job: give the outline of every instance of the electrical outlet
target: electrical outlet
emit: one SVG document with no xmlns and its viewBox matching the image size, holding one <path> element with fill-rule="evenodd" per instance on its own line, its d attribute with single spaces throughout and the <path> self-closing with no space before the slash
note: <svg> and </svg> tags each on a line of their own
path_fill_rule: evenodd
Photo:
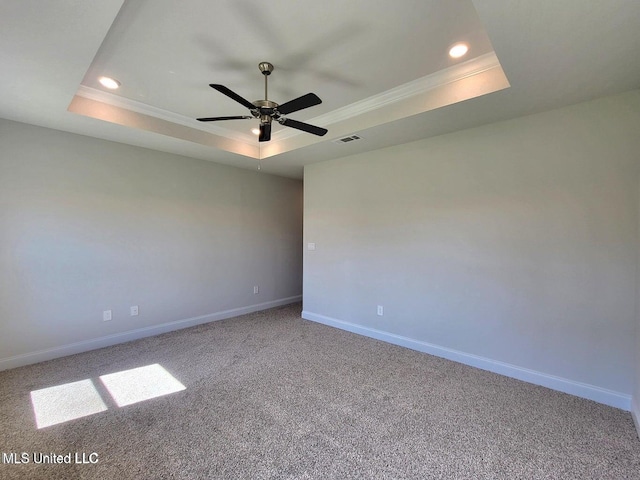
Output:
<svg viewBox="0 0 640 480">
<path fill-rule="evenodd" d="M 383 316 L 383 306 L 379 305 L 377 307 L 377 315 L 379 316 Z"/>
<path fill-rule="evenodd" d="M 130 309 L 130 316 L 138 316 L 139 313 L 138 306 L 131 306 Z"/>
<path fill-rule="evenodd" d="M 312 242 L 313 243 L 308 243 L 308 250 L 315 250 L 316 248 L 316 244 Z"/>
<path fill-rule="evenodd" d="M 112 310 L 107 310 L 103 311 L 103 321 L 111 321 L 112 319 Z"/>
<path fill-rule="evenodd" d="M 254 286 L 253 291 L 254 294 L 258 294 L 259 292 L 259 286 Z"/>
</svg>

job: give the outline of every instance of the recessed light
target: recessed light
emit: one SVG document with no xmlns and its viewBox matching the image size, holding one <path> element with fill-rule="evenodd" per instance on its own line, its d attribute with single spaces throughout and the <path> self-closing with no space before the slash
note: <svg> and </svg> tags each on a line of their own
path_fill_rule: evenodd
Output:
<svg viewBox="0 0 640 480">
<path fill-rule="evenodd" d="M 251 131 L 253 134 L 258 135 L 260 134 L 260 129 L 258 128 L 252 128 Z"/>
<path fill-rule="evenodd" d="M 101 83 L 100 84 L 109 89 L 116 89 L 120 87 L 121 83 L 117 80 L 110 77 L 102 76 L 97 80 Z"/>
<path fill-rule="evenodd" d="M 451 47 L 449 51 L 449 55 L 453 58 L 459 58 L 463 56 L 468 52 L 469 48 L 467 44 L 463 43 L 457 43 Z"/>
</svg>

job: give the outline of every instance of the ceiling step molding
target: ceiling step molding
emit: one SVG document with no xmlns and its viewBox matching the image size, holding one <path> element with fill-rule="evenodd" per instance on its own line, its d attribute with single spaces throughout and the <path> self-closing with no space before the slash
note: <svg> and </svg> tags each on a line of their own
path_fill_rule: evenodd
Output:
<svg viewBox="0 0 640 480">
<path fill-rule="evenodd" d="M 83 85 L 81 85 L 75 95 L 85 98 L 128 110 L 137 113 L 143 114 L 173 123 L 221 136 L 244 143 L 254 145 L 256 140 L 255 136 L 249 135 L 212 124 L 203 123 L 189 117 L 166 110 L 155 107 L 144 103 Z"/>
<path fill-rule="evenodd" d="M 423 94 L 442 86 L 459 81 L 463 79 L 477 75 L 501 65 L 494 51 L 417 79 L 394 88 L 308 120 L 308 123 L 316 124 L 326 128 L 333 124 L 365 114 L 411 97 Z M 283 130 L 273 134 L 272 139 L 281 140 L 302 134 L 292 130 Z"/>
</svg>

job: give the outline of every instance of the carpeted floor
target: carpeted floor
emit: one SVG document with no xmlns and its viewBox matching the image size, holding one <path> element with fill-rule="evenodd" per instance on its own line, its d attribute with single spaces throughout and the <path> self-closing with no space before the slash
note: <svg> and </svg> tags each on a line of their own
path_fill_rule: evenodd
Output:
<svg viewBox="0 0 640 480">
<path fill-rule="evenodd" d="M 0 454 L 27 452 L 29 464 L 0 463 L 0 479 L 265 479 L 431 479 L 640 479 L 640 445 L 630 413 L 300 319 L 299 303 L 0 373 Z M 38 429 L 30 392 L 89 379 L 104 402 L 105 411 Z M 186 389 L 119 408 L 99 377 L 158 363 Z M 76 454 L 98 453 L 97 464 L 33 464 L 33 453 Z M 70 394 L 57 399 L 52 415 L 77 400 Z M 148 390 L 143 381 L 134 390 L 135 394 Z"/>
</svg>

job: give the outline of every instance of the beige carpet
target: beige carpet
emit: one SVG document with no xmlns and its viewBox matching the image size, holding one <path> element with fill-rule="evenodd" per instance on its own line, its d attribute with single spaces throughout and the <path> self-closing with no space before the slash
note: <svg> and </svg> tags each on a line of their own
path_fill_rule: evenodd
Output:
<svg viewBox="0 0 640 480">
<path fill-rule="evenodd" d="M 300 319 L 300 304 L 227 320 L 0 373 L 0 463 L 0 479 L 263 479 L 430 479 L 640 479 L 640 446 L 630 413 Z M 81 463 L 34 464 L 52 455 L 79 454 Z M 13 452 L 19 457 L 24 451 L 31 462 L 24 464 L 5 463 Z"/>
</svg>

